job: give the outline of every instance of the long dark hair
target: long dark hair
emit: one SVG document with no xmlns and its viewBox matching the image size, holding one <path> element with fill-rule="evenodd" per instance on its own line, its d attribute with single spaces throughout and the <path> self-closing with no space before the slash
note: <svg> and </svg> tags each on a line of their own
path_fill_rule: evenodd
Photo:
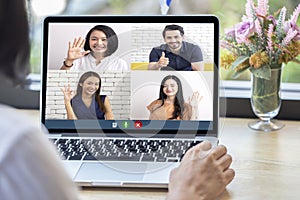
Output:
<svg viewBox="0 0 300 200">
<path fill-rule="evenodd" d="M 160 88 L 159 96 L 158 100 L 162 100 L 162 102 L 161 106 L 163 106 L 167 97 L 163 90 L 165 83 L 167 80 L 172 79 L 176 82 L 178 86 L 178 90 L 175 96 L 174 107 L 174 111 L 171 118 L 169 119 L 177 119 L 178 117 L 182 119 L 184 110 L 184 100 L 183 96 L 182 85 L 180 80 L 177 76 L 173 75 L 168 75 L 162 80 Z"/>
<path fill-rule="evenodd" d="M 81 88 L 80 84 L 83 84 L 86 79 L 90 77 L 95 77 L 99 79 L 99 87 L 96 92 L 95 91 L 94 97 L 99 106 L 100 110 L 100 111 L 105 113 L 106 110 L 104 104 L 101 100 L 100 96 L 101 84 L 101 79 L 98 73 L 92 71 L 88 71 L 81 75 L 81 76 L 78 82 L 77 87 L 76 96 L 80 96 L 81 98 L 82 92 L 82 86 Z"/>
<path fill-rule="evenodd" d="M 0 24 L 1 28 L 0 35 L 0 71 L 13 81 L 14 86 L 24 86 L 26 83 L 26 77 L 30 70 L 29 60 L 30 54 L 29 29 L 28 19 L 25 6 L 25 0 L 12 0 L 8 1 L 0 1 Z"/>
<path fill-rule="evenodd" d="M 92 32 L 96 30 L 101 31 L 106 35 L 107 39 L 107 50 L 105 53 L 105 57 L 108 56 L 109 56 L 115 52 L 117 50 L 118 46 L 118 38 L 116 34 L 113 29 L 108 26 L 102 25 L 98 25 L 94 27 L 87 33 L 85 42 L 84 46 L 84 50 L 91 50 L 89 43 L 90 36 Z"/>
</svg>

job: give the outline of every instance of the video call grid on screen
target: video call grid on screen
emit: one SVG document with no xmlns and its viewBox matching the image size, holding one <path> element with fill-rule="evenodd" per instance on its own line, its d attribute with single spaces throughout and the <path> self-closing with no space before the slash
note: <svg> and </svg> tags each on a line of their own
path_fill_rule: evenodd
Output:
<svg viewBox="0 0 300 200">
<path fill-rule="evenodd" d="M 79 78 L 85 71 L 78 70 L 74 71 L 64 70 L 60 70 L 62 63 L 66 56 L 69 42 L 80 36 L 85 37 L 88 31 L 96 25 L 106 25 L 112 28 L 116 32 L 119 43 L 118 48 L 113 55 L 124 60 L 127 64 L 130 70 L 122 71 L 95 71 L 100 75 L 102 84 L 100 94 L 105 95 L 109 98 L 114 116 L 114 120 L 99 120 L 95 125 L 91 125 L 88 129 L 98 128 L 99 122 L 101 129 L 134 129 L 137 121 L 144 125 L 140 129 L 150 130 L 160 128 L 171 130 L 180 128 L 185 129 L 197 129 L 202 126 L 204 130 L 212 126 L 211 123 L 214 119 L 213 112 L 214 96 L 214 77 L 215 79 L 214 67 L 204 71 L 165 71 L 147 70 L 145 66 L 149 63 L 149 54 L 152 48 L 164 43 L 162 32 L 166 25 L 174 24 L 182 26 L 185 32 L 184 37 L 184 41 L 196 44 L 201 48 L 205 65 L 210 66 L 215 66 L 214 48 L 215 44 L 214 31 L 214 24 L 209 23 L 127 23 L 63 23 L 50 23 L 48 32 L 47 77 L 47 86 L 45 116 L 46 122 L 50 127 L 65 128 L 73 128 L 73 125 L 69 125 L 67 118 L 63 95 L 61 88 L 69 84 L 72 89 L 76 90 Z M 186 103 L 194 91 L 198 91 L 203 97 L 198 107 L 198 115 L 197 119 L 191 120 L 167 120 L 162 122 L 155 120 L 149 120 L 150 113 L 146 106 L 158 98 L 161 81 L 166 75 L 175 75 L 182 81 L 183 95 Z M 83 124 L 91 120 L 80 120 Z M 118 126 L 114 127 L 113 122 L 118 122 Z"/>
</svg>

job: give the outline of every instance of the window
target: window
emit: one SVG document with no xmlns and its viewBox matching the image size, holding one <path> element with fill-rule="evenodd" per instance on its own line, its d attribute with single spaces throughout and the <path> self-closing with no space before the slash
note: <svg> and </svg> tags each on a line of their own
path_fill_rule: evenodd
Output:
<svg viewBox="0 0 300 200">
<path fill-rule="evenodd" d="M 94 14 L 138 14 L 142 15 L 149 14 L 160 14 L 160 10 L 159 1 L 123 0 L 96 0 L 92 1 L 80 0 L 53 0 L 46 3 L 42 0 L 28 0 L 28 11 L 30 15 L 32 48 L 31 55 L 31 59 L 32 73 L 31 78 L 36 85 L 33 84 L 32 89 L 38 90 L 39 77 L 41 61 L 41 39 L 42 21 L 45 16 L 50 15 L 65 15 Z M 223 31 L 225 27 L 231 27 L 239 21 L 244 13 L 245 1 L 235 0 L 229 0 L 221 4 L 219 0 L 211 0 L 204 3 L 201 1 L 190 1 L 172 0 L 169 12 L 169 14 L 203 14 L 207 13 L 214 14 L 219 17 L 221 24 L 220 30 Z M 249 103 L 250 91 L 250 73 L 246 72 L 238 79 L 231 79 L 232 72 L 229 70 L 220 69 L 221 73 L 221 77 L 223 81 L 221 85 L 224 90 L 221 94 L 222 98 L 227 98 L 227 115 L 232 116 L 245 116 L 241 115 L 228 113 L 233 109 L 232 113 L 247 109 L 249 113 L 244 115 L 247 116 L 253 116 Z M 283 103 L 282 110 L 288 114 L 282 118 L 288 119 L 300 119 L 299 114 L 295 115 L 287 112 L 290 108 L 285 106 L 290 103 L 294 106 L 300 106 L 300 92 L 298 88 L 300 88 L 300 63 L 289 63 L 284 69 L 282 78 L 283 82 L 282 87 L 283 91 L 282 93 Z M 292 12 L 299 2 L 298 0 L 289 0 L 275 1 L 269 1 L 271 13 L 276 11 L 283 6 L 287 7 L 288 11 Z M 235 109 L 232 105 L 237 103 L 241 105 L 244 109 Z M 292 13 L 287 13 L 288 16 Z M 292 108 L 290 110 L 296 110 Z"/>
</svg>

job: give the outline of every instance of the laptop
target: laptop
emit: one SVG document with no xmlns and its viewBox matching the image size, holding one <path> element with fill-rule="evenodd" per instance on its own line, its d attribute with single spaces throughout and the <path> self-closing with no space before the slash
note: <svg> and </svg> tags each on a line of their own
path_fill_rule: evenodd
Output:
<svg viewBox="0 0 300 200">
<path fill-rule="evenodd" d="M 218 89 L 219 79 L 218 75 L 219 57 L 219 22 L 216 16 L 206 15 L 172 16 L 50 16 L 45 18 L 43 26 L 43 59 L 41 105 L 41 120 L 49 133 L 49 140 L 55 144 L 66 169 L 73 180 L 80 186 L 167 188 L 168 184 L 170 171 L 180 164 L 180 160 L 188 149 L 204 140 L 208 140 L 214 145 L 218 145 L 219 101 L 219 93 Z M 129 69 L 115 70 L 108 68 L 87 69 L 65 70 L 60 69 L 67 55 L 69 41 L 73 42 L 74 38 L 85 37 L 90 29 L 98 25 L 110 26 L 116 33 L 118 40 L 118 48 L 108 59 L 121 59 Z M 161 33 L 166 25 L 178 24 L 185 29 L 184 41 L 198 45 L 202 53 L 204 71 L 155 70 L 148 70 L 149 56 L 151 49 L 165 43 Z M 109 101 L 113 117 L 109 119 L 70 118 L 67 112 L 62 88 L 68 87 L 74 91 L 79 87 L 83 87 L 79 80 L 87 71 L 92 71 L 101 77 L 100 95 L 104 95 Z M 163 79 L 168 76 L 177 77 L 181 82 L 184 102 L 189 103 L 194 92 L 199 92 L 201 99 L 197 106 L 193 108 L 197 115 L 186 119 L 183 114 L 175 119 L 169 118 L 161 118 L 162 114 L 151 115 L 148 107 L 151 103 L 159 98 L 160 90 Z"/>
</svg>

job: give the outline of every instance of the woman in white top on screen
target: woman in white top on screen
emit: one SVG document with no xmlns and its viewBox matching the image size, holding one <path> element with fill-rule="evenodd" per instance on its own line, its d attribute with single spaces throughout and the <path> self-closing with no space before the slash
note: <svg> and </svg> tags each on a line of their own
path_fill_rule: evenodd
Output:
<svg viewBox="0 0 300 200">
<path fill-rule="evenodd" d="M 104 25 L 97 25 L 90 30 L 87 34 L 85 40 L 83 37 L 75 38 L 73 43 L 69 42 L 67 56 L 60 69 L 65 70 L 81 70 L 88 71 L 86 70 L 107 71 L 125 71 L 130 70 L 125 60 L 113 55 L 113 53 L 117 50 L 118 46 L 118 38 L 116 34 L 113 29 L 108 26 Z"/>
</svg>

